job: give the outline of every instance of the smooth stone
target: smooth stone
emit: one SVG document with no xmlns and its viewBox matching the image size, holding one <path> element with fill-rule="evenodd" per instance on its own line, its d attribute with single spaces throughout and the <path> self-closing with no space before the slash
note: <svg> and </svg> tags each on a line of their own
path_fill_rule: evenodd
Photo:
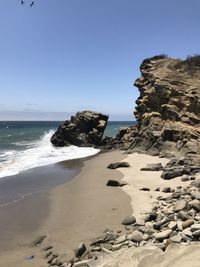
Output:
<svg viewBox="0 0 200 267">
<path fill-rule="evenodd" d="M 177 226 L 180 231 L 184 230 L 183 229 L 182 225 L 182 221 L 177 221 Z"/>
<path fill-rule="evenodd" d="M 147 164 L 146 167 L 141 168 L 140 171 L 159 171 L 163 170 L 163 167 L 161 163 L 156 163 L 154 164 Z"/>
<path fill-rule="evenodd" d="M 188 227 L 186 230 L 185 228 L 182 232 L 183 234 L 187 236 L 192 237 L 192 233 Z"/>
<path fill-rule="evenodd" d="M 128 238 L 126 239 L 133 241 L 134 242 L 138 242 L 138 243 L 142 241 L 143 241 L 143 237 L 142 233 L 137 230 L 134 231 L 126 237 Z"/>
<path fill-rule="evenodd" d="M 45 251 L 49 250 L 53 248 L 53 246 L 49 245 L 44 247 L 43 246 L 42 250 Z"/>
<path fill-rule="evenodd" d="M 164 230 L 164 231 L 156 233 L 154 233 L 154 237 L 157 238 L 155 239 L 161 241 L 169 237 L 172 232 L 172 230 Z"/>
<path fill-rule="evenodd" d="M 123 226 L 124 225 L 128 225 L 133 224 L 137 221 L 136 220 L 134 216 L 128 216 L 121 222 Z"/>
<path fill-rule="evenodd" d="M 146 222 L 155 221 L 157 217 L 158 216 L 156 212 L 151 212 L 144 218 L 144 222 Z"/>
<path fill-rule="evenodd" d="M 191 226 L 191 231 L 194 232 L 195 231 L 200 230 L 200 224 L 194 224 L 192 225 Z"/>
<path fill-rule="evenodd" d="M 171 188 L 170 187 L 166 187 L 164 188 L 163 188 L 162 192 L 167 193 L 171 193 Z"/>
<path fill-rule="evenodd" d="M 182 236 L 178 234 L 179 235 L 176 235 L 172 237 L 170 237 L 170 240 L 175 243 L 180 243 L 182 239 Z"/>
<path fill-rule="evenodd" d="M 189 202 L 189 206 L 198 212 L 200 211 L 200 201 L 195 199 L 196 200 L 191 200 L 193 201 Z"/>
<path fill-rule="evenodd" d="M 187 175 L 183 175 L 181 179 L 182 183 L 183 182 L 189 181 L 189 177 Z"/>
<path fill-rule="evenodd" d="M 130 164 L 127 162 L 115 162 L 117 163 L 112 163 L 107 166 L 107 168 L 111 169 L 115 169 L 123 167 L 130 167 Z"/>
<path fill-rule="evenodd" d="M 128 184 L 125 183 L 122 183 L 116 180 L 108 180 L 106 186 L 118 187 L 122 187 Z"/>
<path fill-rule="evenodd" d="M 150 191 L 150 188 L 143 187 L 143 188 L 138 189 L 141 191 Z"/>
<path fill-rule="evenodd" d="M 191 218 L 188 214 L 188 213 L 184 211 L 180 211 L 179 213 L 178 211 L 177 217 L 184 221 L 191 219 Z"/>
<path fill-rule="evenodd" d="M 40 236 L 33 241 L 31 242 L 31 246 L 35 246 L 40 245 L 47 236 L 46 235 L 42 235 Z"/>
<path fill-rule="evenodd" d="M 177 212 L 185 209 L 187 205 L 186 201 L 182 200 L 177 200 L 174 207 L 174 211 Z"/>
<path fill-rule="evenodd" d="M 120 236 L 115 240 L 115 244 L 118 244 L 126 241 L 127 237 L 127 235 L 123 235 L 121 236 Z"/>
<path fill-rule="evenodd" d="M 123 243 L 119 243 L 121 244 L 116 244 L 112 246 L 112 250 L 115 251 L 120 250 L 118 249 L 122 249 L 120 248 L 125 244 Z"/>
<path fill-rule="evenodd" d="M 75 249 L 74 253 L 76 258 L 78 258 L 82 256 L 86 251 L 86 247 L 84 243 L 80 243 L 78 247 Z"/>
<path fill-rule="evenodd" d="M 177 223 L 173 221 L 171 221 L 168 226 L 169 229 L 174 230 L 177 228 Z"/>
<path fill-rule="evenodd" d="M 194 220 L 190 219 L 187 220 L 183 222 L 182 223 L 182 228 L 184 229 L 190 227 L 194 222 Z M 199 227 L 199 229 L 200 229 L 200 228 Z"/>
<path fill-rule="evenodd" d="M 192 233 L 194 234 L 191 234 L 195 237 L 200 237 L 200 230 L 198 230 Z"/>
</svg>

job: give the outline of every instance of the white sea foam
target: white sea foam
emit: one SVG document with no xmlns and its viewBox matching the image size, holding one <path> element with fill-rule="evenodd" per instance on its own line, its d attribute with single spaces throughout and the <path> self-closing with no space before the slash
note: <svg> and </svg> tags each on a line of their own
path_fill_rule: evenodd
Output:
<svg viewBox="0 0 200 267">
<path fill-rule="evenodd" d="M 0 161 L 0 178 L 8 176 L 15 175 L 23 171 L 33 168 L 47 165 L 63 161 L 72 159 L 81 158 L 93 155 L 99 152 L 99 150 L 90 147 L 84 148 L 86 147 L 79 147 L 73 146 L 58 148 L 53 147 L 50 141 L 50 139 L 54 131 L 50 130 L 49 132 L 45 134 L 41 139 L 33 143 L 31 141 L 31 147 L 23 151 L 11 151 L 1 154 L 1 159 L 3 156 L 3 161 Z"/>
</svg>

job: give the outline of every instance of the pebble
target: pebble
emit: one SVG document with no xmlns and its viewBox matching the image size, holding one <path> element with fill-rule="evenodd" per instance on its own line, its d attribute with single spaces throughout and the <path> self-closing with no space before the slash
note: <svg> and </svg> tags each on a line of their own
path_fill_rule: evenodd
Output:
<svg viewBox="0 0 200 267">
<path fill-rule="evenodd" d="M 115 244 L 118 244 L 126 241 L 127 237 L 127 235 L 123 235 L 121 236 L 120 236 L 115 240 Z"/>
<path fill-rule="evenodd" d="M 134 231 L 133 232 L 133 233 L 128 235 L 127 238 L 129 240 L 133 241 L 134 242 L 138 242 L 138 243 L 142 241 L 143 241 L 143 237 L 142 233 L 137 230 L 136 230 Z"/>
<path fill-rule="evenodd" d="M 194 222 L 194 220 L 190 219 L 187 220 L 183 222 L 182 223 L 182 228 L 184 229 L 190 227 Z M 199 224 L 199 226 L 200 226 L 200 225 Z M 199 227 L 199 229 L 200 229 L 200 228 Z"/>
<path fill-rule="evenodd" d="M 194 232 L 195 231 L 200 230 L 200 224 L 194 224 L 192 225 L 191 226 L 191 231 Z"/>
<path fill-rule="evenodd" d="M 177 223 L 173 221 L 172 221 L 168 224 L 168 228 L 172 230 L 175 230 L 177 227 Z"/>
<path fill-rule="evenodd" d="M 121 222 L 123 226 L 124 225 L 128 225 L 133 224 L 137 221 L 136 220 L 134 216 L 128 216 Z"/>
<path fill-rule="evenodd" d="M 170 238 L 171 241 L 175 243 L 180 243 L 182 239 L 182 236 L 178 234 L 179 235 L 176 235 Z"/>
<path fill-rule="evenodd" d="M 174 207 L 174 211 L 177 212 L 185 209 L 187 205 L 186 201 L 182 200 L 177 200 Z"/>
<path fill-rule="evenodd" d="M 172 230 L 168 229 L 170 230 L 165 230 L 161 232 L 154 233 L 154 237 L 157 238 L 155 239 L 161 241 L 169 237 L 172 232 Z"/>
<path fill-rule="evenodd" d="M 80 243 L 78 247 L 76 248 L 74 252 L 76 258 L 77 257 L 78 258 L 82 256 L 86 251 L 86 247 L 84 243 Z"/>
</svg>

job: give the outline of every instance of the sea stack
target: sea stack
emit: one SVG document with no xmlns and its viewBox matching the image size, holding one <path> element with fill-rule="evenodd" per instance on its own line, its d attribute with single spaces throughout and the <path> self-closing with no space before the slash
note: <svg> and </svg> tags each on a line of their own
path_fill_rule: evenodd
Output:
<svg viewBox="0 0 200 267">
<path fill-rule="evenodd" d="M 53 135 L 51 139 L 52 144 L 59 147 L 71 145 L 84 146 L 96 146 L 100 145 L 103 135 L 105 129 L 107 124 L 108 119 L 108 115 L 104 115 L 104 114 L 93 111 L 85 110 L 87 111 L 77 112 L 75 116 L 71 116 L 71 119 L 64 122 L 57 130 Z"/>
</svg>

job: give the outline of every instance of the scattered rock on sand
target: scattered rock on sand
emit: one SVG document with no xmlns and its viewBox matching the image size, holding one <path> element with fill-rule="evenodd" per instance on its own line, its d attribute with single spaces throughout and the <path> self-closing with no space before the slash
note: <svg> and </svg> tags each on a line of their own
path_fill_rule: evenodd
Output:
<svg viewBox="0 0 200 267">
<path fill-rule="evenodd" d="M 142 188 L 141 188 L 138 190 L 145 191 L 150 191 L 150 188 L 144 187 Z"/>
<path fill-rule="evenodd" d="M 167 193 L 171 193 L 171 188 L 170 187 L 166 187 L 164 188 L 163 188 L 162 192 Z"/>
<path fill-rule="evenodd" d="M 127 162 L 115 162 L 117 163 L 112 163 L 107 166 L 107 168 L 111 169 L 115 169 L 123 167 L 130 167 L 130 164 Z"/>
<path fill-rule="evenodd" d="M 123 225 L 128 225 L 133 224 L 137 221 L 136 220 L 134 216 L 127 216 L 122 222 Z"/>
<path fill-rule="evenodd" d="M 40 236 L 33 241 L 31 242 L 31 246 L 35 246 L 40 245 L 47 236 L 46 235 L 42 235 Z"/>
<path fill-rule="evenodd" d="M 116 180 L 108 180 L 106 185 L 109 186 L 118 187 L 122 187 L 128 184 L 126 183 L 122 183 Z"/>
<path fill-rule="evenodd" d="M 157 163 L 153 164 L 147 164 L 146 167 L 141 168 L 140 170 L 143 171 L 159 171 L 163 170 L 163 167 L 161 163 Z"/>
<path fill-rule="evenodd" d="M 82 256 L 86 251 L 86 247 L 84 243 L 80 243 L 80 245 L 75 249 L 74 253 L 76 258 L 78 258 Z"/>
<path fill-rule="evenodd" d="M 139 244 L 142 240 L 143 242 L 143 237 L 142 233 L 137 230 L 134 231 L 126 237 L 128 238 L 126 239 L 133 241 L 134 242 L 138 242 Z"/>
</svg>

